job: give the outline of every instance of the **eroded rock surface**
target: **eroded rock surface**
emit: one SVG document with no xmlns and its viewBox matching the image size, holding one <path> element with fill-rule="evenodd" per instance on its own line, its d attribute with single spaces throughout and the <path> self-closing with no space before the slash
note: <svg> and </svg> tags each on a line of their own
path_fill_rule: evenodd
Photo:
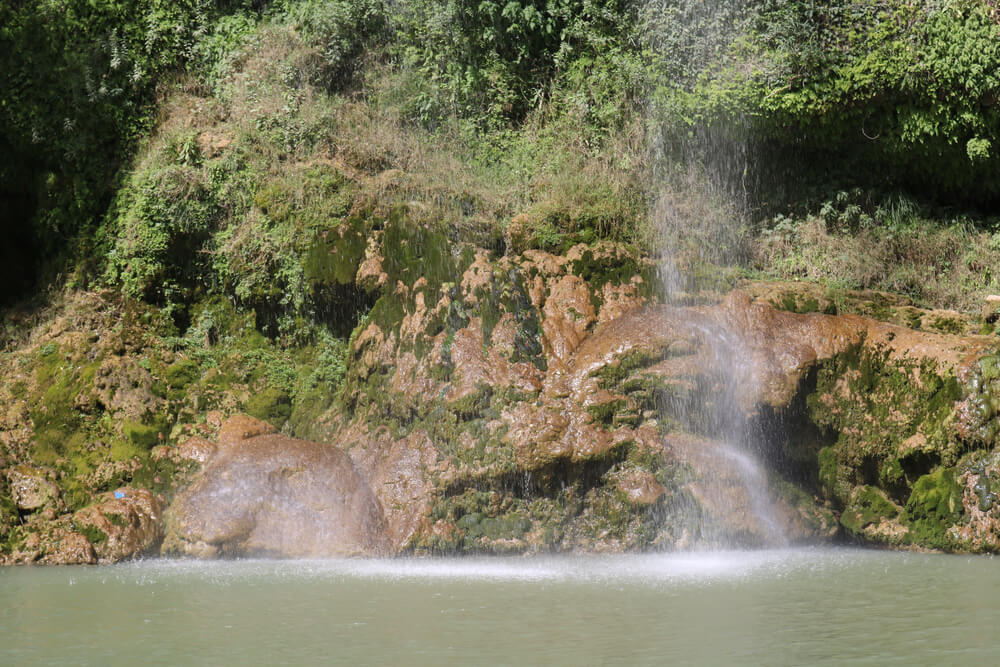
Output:
<svg viewBox="0 0 1000 667">
<path fill-rule="evenodd" d="M 394 217 L 368 237 L 353 280 L 375 305 L 350 337 L 342 386 L 322 372 L 293 390 L 268 387 L 268 370 L 226 360 L 206 368 L 148 332 L 146 314 L 92 295 L 43 325 L 5 365 L 13 380 L 0 386 L 8 410 L 0 416 L 0 558 L 4 562 L 103 563 L 158 551 L 208 557 L 234 555 L 313 556 L 456 552 L 610 551 L 778 544 L 842 538 L 896 547 L 1000 551 L 1000 359 L 996 337 L 970 334 L 984 329 L 974 316 L 918 309 L 904 298 L 865 292 L 839 293 L 806 284 L 752 283 L 739 290 L 692 289 L 668 304 L 657 290 L 653 263 L 616 244 L 579 245 L 559 255 L 530 249 L 503 257 Z M 283 435 L 266 423 L 237 415 L 267 392 Z M 254 332 L 256 357 L 270 364 L 283 353 Z M 199 330 L 208 346 L 218 339 L 221 316 Z M 337 279 L 350 281 L 350 265 L 336 264 Z"/>
<path fill-rule="evenodd" d="M 334 447 L 278 435 L 270 425 L 245 416 L 235 416 L 223 423 L 214 451 L 192 485 L 177 495 L 167 512 L 167 536 L 163 548 L 165 553 L 202 557 L 262 555 L 284 557 L 318 557 L 384 554 L 387 550 L 386 528 L 380 504 L 347 455 Z M 203 445 L 195 450 L 201 455 L 205 451 Z"/>
</svg>

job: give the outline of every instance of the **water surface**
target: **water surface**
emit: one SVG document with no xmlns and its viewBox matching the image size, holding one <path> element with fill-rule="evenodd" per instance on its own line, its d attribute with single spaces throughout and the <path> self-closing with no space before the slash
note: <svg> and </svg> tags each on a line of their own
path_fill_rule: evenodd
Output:
<svg viewBox="0 0 1000 667">
<path fill-rule="evenodd" d="M 0 570 L 0 664 L 372 664 L 401 665 L 474 664 L 491 665 L 860 664 L 883 665 L 1000 664 L 1000 574 L 993 558 L 898 553 L 837 549 L 781 551 L 515 558 L 201 562 L 156 560 L 101 567 L 9 568 Z"/>
</svg>

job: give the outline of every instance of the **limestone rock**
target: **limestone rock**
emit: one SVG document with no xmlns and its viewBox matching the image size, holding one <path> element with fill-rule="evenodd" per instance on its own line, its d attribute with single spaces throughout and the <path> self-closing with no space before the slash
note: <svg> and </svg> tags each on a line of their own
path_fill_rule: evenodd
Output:
<svg viewBox="0 0 1000 667">
<path fill-rule="evenodd" d="M 158 547 L 163 538 L 162 517 L 162 507 L 158 498 L 146 489 L 124 487 L 112 492 L 105 493 L 97 504 L 89 506 L 76 512 L 73 517 L 72 524 L 84 530 L 88 530 L 97 538 L 91 542 L 96 558 L 101 562 L 116 562 L 140 556 L 151 552 Z"/>
<path fill-rule="evenodd" d="M 378 501 L 347 455 L 335 447 L 278 435 L 269 425 L 246 416 L 236 416 L 223 423 L 214 457 L 210 458 L 192 485 L 178 494 L 166 513 L 167 536 L 163 549 L 166 553 L 203 557 L 236 556 L 317 557 L 383 554 L 388 546 L 385 521 Z"/>
<path fill-rule="evenodd" d="M 42 556 L 38 562 L 50 565 L 70 565 L 93 564 L 98 562 L 92 545 L 84 535 L 68 529 L 62 529 L 50 538 L 49 550 Z"/>
<path fill-rule="evenodd" d="M 6 475 L 12 498 L 19 509 L 26 511 L 34 511 L 44 507 L 53 505 L 58 501 L 59 493 L 57 486 L 49 480 L 44 469 L 26 465 L 20 465 L 7 469 Z"/>
</svg>

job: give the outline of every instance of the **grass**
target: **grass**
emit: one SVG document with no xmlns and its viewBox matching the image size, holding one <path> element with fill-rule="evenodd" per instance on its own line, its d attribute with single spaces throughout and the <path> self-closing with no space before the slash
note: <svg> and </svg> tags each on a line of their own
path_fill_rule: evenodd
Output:
<svg viewBox="0 0 1000 667">
<path fill-rule="evenodd" d="M 756 276 L 772 279 L 813 281 L 844 289 L 871 289 L 907 295 L 921 306 L 979 313 L 986 295 L 1000 292 L 1000 236 L 967 220 L 955 219 L 944 225 L 940 220 L 915 215 L 903 224 L 894 225 L 875 220 L 868 226 L 856 229 L 835 229 L 819 216 L 779 219 L 753 240 L 749 266 Z"/>
</svg>

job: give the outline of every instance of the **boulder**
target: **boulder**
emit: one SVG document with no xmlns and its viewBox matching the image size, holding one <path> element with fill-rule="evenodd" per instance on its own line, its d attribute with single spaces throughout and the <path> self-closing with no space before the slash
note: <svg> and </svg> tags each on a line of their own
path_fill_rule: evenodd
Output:
<svg viewBox="0 0 1000 667">
<path fill-rule="evenodd" d="M 45 469 L 27 465 L 19 465 L 10 468 L 6 471 L 6 475 L 12 498 L 19 509 L 25 511 L 34 511 L 44 507 L 54 505 L 58 500 L 59 494 L 57 486 L 49 480 Z"/>
<path fill-rule="evenodd" d="M 140 556 L 154 551 L 163 539 L 162 518 L 162 507 L 158 498 L 146 489 L 124 487 L 115 491 L 103 494 L 98 503 L 79 510 L 73 515 L 72 524 L 89 535 L 95 556 L 101 562 L 116 562 Z"/>
<path fill-rule="evenodd" d="M 380 555 L 388 551 L 385 522 L 380 504 L 347 455 L 333 446 L 291 438 L 274 432 L 272 426 L 242 414 L 226 421 L 221 427 L 215 451 L 193 483 L 179 493 L 166 512 L 166 536 L 163 553 L 208 558 L 224 556 L 319 557 Z"/>
</svg>

